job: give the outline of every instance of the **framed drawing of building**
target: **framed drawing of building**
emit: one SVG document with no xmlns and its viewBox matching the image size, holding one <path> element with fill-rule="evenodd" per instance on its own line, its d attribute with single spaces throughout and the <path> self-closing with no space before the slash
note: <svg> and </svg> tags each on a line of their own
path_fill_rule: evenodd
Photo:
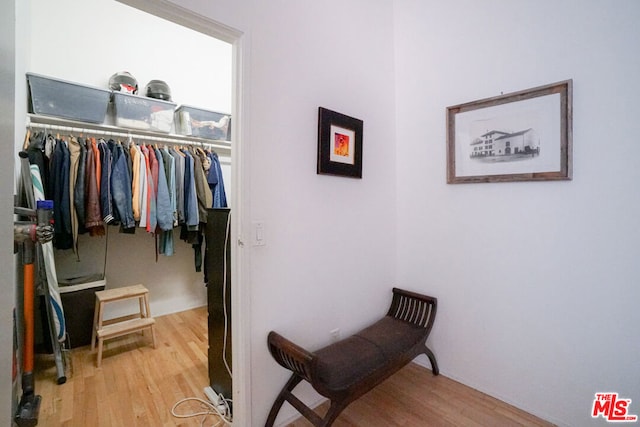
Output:
<svg viewBox="0 0 640 427">
<path fill-rule="evenodd" d="M 447 183 L 455 183 L 556 180 L 570 180 L 572 176 L 572 79 L 561 82 L 453 106 L 447 108 Z"/>
</svg>

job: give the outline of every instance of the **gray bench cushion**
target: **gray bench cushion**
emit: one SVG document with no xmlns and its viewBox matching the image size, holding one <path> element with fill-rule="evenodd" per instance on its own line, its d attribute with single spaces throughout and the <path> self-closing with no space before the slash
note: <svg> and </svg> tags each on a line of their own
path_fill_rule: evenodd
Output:
<svg viewBox="0 0 640 427">
<path fill-rule="evenodd" d="M 377 346 L 382 351 L 386 358 L 391 359 L 397 356 L 401 356 L 409 349 L 420 342 L 424 342 L 424 328 L 386 315 L 385 317 L 368 327 L 357 333 L 356 336 L 363 338 Z"/>
<path fill-rule="evenodd" d="M 367 377 L 396 357 L 403 356 L 406 351 L 424 339 L 424 328 L 387 316 L 352 336 L 316 351 L 319 380 L 330 389 L 337 390 L 344 389 Z"/>
<path fill-rule="evenodd" d="M 385 364 L 385 360 L 384 353 L 373 343 L 363 338 L 356 336 L 352 336 L 328 346 L 316 352 L 317 359 L 318 377 L 321 382 L 329 388 L 335 390 L 340 390 L 346 388 L 368 376 L 377 369 Z"/>
</svg>

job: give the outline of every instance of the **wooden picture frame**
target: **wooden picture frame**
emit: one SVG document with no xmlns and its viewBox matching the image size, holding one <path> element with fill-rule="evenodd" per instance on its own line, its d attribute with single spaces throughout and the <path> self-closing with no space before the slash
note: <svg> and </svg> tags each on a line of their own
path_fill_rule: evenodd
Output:
<svg viewBox="0 0 640 427">
<path fill-rule="evenodd" d="M 362 178 L 363 121 L 319 106 L 318 119 L 318 133 L 317 174 L 324 174 L 358 178 Z"/>
<path fill-rule="evenodd" d="M 508 94 L 452 106 L 447 108 L 447 184 L 522 181 L 572 180 L 572 79 Z"/>
</svg>

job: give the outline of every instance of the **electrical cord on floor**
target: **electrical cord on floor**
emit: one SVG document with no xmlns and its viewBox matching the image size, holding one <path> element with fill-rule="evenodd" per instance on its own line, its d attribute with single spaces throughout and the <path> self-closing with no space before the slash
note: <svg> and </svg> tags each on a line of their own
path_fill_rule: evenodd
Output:
<svg viewBox="0 0 640 427">
<path fill-rule="evenodd" d="M 226 293 L 227 283 L 227 259 L 226 254 L 223 257 L 223 287 L 222 285 L 223 292 L 222 299 L 223 303 L 224 321 L 223 350 L 222 359 L 228 373 L 231 379 L 233 379 L 232 371 L 228 364 L 226 355 L 227 349 L 227 337 L 228 331 L 229 315 L 227 311 L 227 297 Z M 228 245 L 228 241 L 230 232 L 230 214 L 228 214 L 227 219 L 225 235 L 225 239 L 224 248 L 226 249 Z"/>
<path fill-rule="evenodd" d="M 212 425 L 211 427 L 224 426 L 233 426 L 232 421 L 228 419 L 225 415 L 230 413 L 230 409 L 228 405 L 227 400 L 223 398 L 225 409 L 224 413 L 219 410 L 215 405 L 208 401 L 203 399 L 193 397 L 189 397 L 181 400 L 175 403 L 171 410 L 172 415 L 177 418 L 189 418 L 202 416 L 200 425 L 204 427 L 206 419 L 211 415 L 219 417 L 218 423 Z M 177 407 L 187 402 L 198 402 L 201 406 L 201 411 L 184 414 L 180 414 L 176 413 Z"/>
</svg>

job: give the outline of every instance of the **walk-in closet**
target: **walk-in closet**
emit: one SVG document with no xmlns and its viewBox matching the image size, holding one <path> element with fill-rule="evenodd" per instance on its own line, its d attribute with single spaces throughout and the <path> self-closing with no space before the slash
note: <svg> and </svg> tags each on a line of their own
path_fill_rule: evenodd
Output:
<svg viewBox="0 0 640 427">
<path fill-rule="evenodd" d="M 72 146 L 96 157 L 111 172 L 106 182 L 114 200 L 123 197 L 118 188 L 130 188 L 125 198 L 146 202 L 131 210 L 131 217 L 113 203 L 111 214 L 101 209 L 101 225 L 75 217 L 69 221 L 54 207 L 54 260 L 68 340 L 61 345 L 67 377 L 84 376 L 74 387 L 91 387 L 94 393 L 115 393 L 117 383 L 130 381 L 152 394 L 145 405 L 161 400 L 165 406 L 189 397 L 205 398 L 200 380 L 228 400 L 232 399 L 231 374 L 230 215 L 233 197 L 231 166 L 233 149 L 232 120 L 232 45 L 220 40 L 112 0 L 28 0 L 28 28 L 21 29 L 25 51 L 24 77 L 26 114 L 24 152 L 42 147 L 46 166 L 41 166 L 44 188 L 66 187 L 65 191 L 48 192 L 47 198 L 55 199 L 58 205 L 74 206 L 74 185 L 80 173 L 77 164 L 87 165 L 85 156 L 54 167 L 72 171 L 70 178 L 48 169 Z M 35 386 L 45 420 L 60 420 L 74 410 L 57 387 L 66 387 L 60 379 L 60 367 L 46 361 L 57 353 L 48 332 L 53 315 L 45 313 L 45 307 L 36 307 L 35 326 L 36 369 L 42 368 Z M 83 119 L 83 111 L 62 114 L 55 94 L 63 85 L 47 93 L 50 82 L 83 86 L 107 91 L 109 99 L 103 120 Z M 153 323 L 153 345 L 147 330 L 109 334 L 97 365 L 95 350 L 97 319 L 127 318 L 132 311 L 147 319 L 145 327 Z M 110 77 L 125 72 L 137 82 L 136 94 L 110 87 Z M 174 388 L 159 381 L 178 365 L 187 366 Z M 105 305 L 97 315 L 96 292 L 120 290 L 122 295 L 102 295 L 117 303 Z M 114 407 L 93 406 L 96 419 L 82 419 L 82 423 L 116 416 Z M 156 181 L 149 196 L 134 187 L 148 177 Z M 126 112 L 143 104 L 151 113 L 141 119 Z M 152 95 L 157 80 L 165 84 L 169 97 Z M 137 287 L 127 300 L 124 289 L 140 283 L 144 288 L 144 298 Z M 62 235 L 60 224 L 70 221 L 70 233 Z M 127 401 L 131 414 L 146 413 Z M 100 208 L 106 204 L 97 177 Z M 129 179 L 114 185 L 123 170 Z M 144 378 L 159 378 L 144 386 Z M 20 398 L 20 389 L 15 389 L 14 401 Z M 154 416 L 148 422 L 168 421 Z M 180 157 L 188 165 L 179 170 Z M 44 78 L 44 88 L 33 82 Z M 186 395 L 195 389 L 200 392 L 196 396 Z M 72 388 L 67 398 L 74 400 Z"/>
</svg>

